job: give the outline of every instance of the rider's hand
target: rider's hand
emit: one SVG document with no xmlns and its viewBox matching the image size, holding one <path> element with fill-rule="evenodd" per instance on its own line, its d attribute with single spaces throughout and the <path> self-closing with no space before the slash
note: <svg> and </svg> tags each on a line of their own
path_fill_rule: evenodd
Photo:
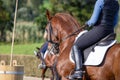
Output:
<svg viewBox="0 0 120 80">
<path fill-rule="evenodd" d="M 90 30 L 91 29 L 91 25 L 90 27 L 86 22 L 84 25 L 84 29 L 86 30 Z"/>
<path fill-rule="evenodd" d="M 85 29 L 86 27 L 90 27 L 89 26 L 88 24 L 84 24 Z"/>
<path fill-rule="evenodd" d="M 86 23 L 83 25 L 84 29 L 89 28 L 89 27 Z"/>
</svg>

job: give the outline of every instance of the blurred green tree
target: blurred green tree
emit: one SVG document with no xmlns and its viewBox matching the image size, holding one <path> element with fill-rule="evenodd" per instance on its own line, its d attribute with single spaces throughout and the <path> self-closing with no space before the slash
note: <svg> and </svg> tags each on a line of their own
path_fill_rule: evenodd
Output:
<svg viewBox="0 0 120 80">
<path fill-rule="evenodd" d="M 29 30 L 28 31 L 28 32 L 32 32 L 31 31 L 35 33 L 36 32 L 37 34 L 37 36 L 35 37 L 40 37 L 41 35 L 42 32 L 43 34 L 46 24 L 47 24 L 46 13 L 47 8 L 51 13 L 53 16 L 55 13 L 62 12 L 69 13 L 74 17 L 76 18 L 78 22 L 82 25 L 90 18 L 93 10 L 94 4 L 96 0 L 19 0 L 18 6 L 17 23 L 20 23 L 19 26 L 24 26 L 21 24 L 24 24 L 33 23 L 34 27 L 33 28 L 28 26 L 29 25 L 25 26 L 30 28 L 24 28 Z M 5 41 L 6 34 L 4 33 L 8 30 L 12 31 L 12 24 L 14 16 L 15 5 L 15 1 L 17 0 L 0 0 L 0 31 L 0 41 Z M 30 37 L 32 39 L 34 39 L 33 33 Z M 30 41 L 34 41 L 36 40 L 32 40 Z M 36 39 L 38 39 L 39 38 L 35 38 Z M 118 0 L 119 1 L 120 3 L 120 0 Z M 34 31 L 35 29 L 36 31 Z M 20 32 L 22 32 L 21 30 Z"/>
<path fill-rule="evenodd" d="M 40 4 L 39 7 L 39 17 L 38 15 L 35 19 L 35 22 L 38 24 L 39 30 L 44 31 L 45 26 L 47 22 L 46 20 L 46 16 L 45 13 L 47 8 L 52 14 L 54 14 L 58 12 L 64 12 L 69 13 L 75 17 L 82 26 L 90 17 L 93 9 L 93 8 L 95 1 L 96 0 L 44 0 L 42 3 L 44 4 Z"/>
<path fill-rule="evenodd" d="M 6 11 L 8 10 L 4 7 L 3 3 L 4 2 L 0 0 L 0 41 L 6 41 L 6 31 L 8 30 L 12 31 L 12 22 L 11 17 L 9 11 Z"/>
</svg>

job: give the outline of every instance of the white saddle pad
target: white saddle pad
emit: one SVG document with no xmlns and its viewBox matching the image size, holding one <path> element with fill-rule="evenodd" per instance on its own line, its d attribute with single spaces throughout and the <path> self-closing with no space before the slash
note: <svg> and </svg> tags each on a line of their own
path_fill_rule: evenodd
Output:
<svg viewBox="0 0 120 80">
<path fill-rule="evenodd" d="M 114 40 L 110 45 L 104 46 L 97 46 L 94 48 L 94 52 L 91 51 L 87 59 L 84 64 L 85 65 L 87 65 L 96 66 L 101 64 L 104 58 L 107 51 L 110 47 L 116 43 L 116 40 Z M 74 63 L 74 60 L 72 58 L 71 52 L 69 57 L 71 62 Z"/>
<path fill-rule="evenodd" d="M 110 45 L 104 46 L 97 46 L 93 49 L 96 51 L 93 52 L 91 51 L 85 63 L 83 64 L 86 65 L 100 65 L 102 62 L 107 51 L 110 47 L 116 43 L 116 40 L 114 40 Z"/>
</svg>

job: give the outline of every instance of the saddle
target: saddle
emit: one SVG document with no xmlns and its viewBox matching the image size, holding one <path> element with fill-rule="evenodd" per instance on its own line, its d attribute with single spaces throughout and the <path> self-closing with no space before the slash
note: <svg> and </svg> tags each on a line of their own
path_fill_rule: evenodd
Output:
<svg viewBox="0 0 120 80">
<path fill-rule="evenodd" d="M 102 39 L 100 41 L 93 45 L 89 47 L 83 51 L 84 55 L 82 56 L 84 56 L 84 60 L 85 62 L 87 58 L 91 51 L 95 52 L 93 51 L 96 51 L 93 49 L 97 46 L 102 46 L 100 47 L 104 46 L 108 46 L 109 45 L 114 41 L 116 37 L 116 33 L 112 33 Z"/>
<path fill-rule="evenodd" d="M 116 35 L 116 33 L 112 33 L 110 34 L 97 43 L 96 44 L 96 45 L 101 46 L 106 46 L 110 44 L 114 39 L 115 41 Z"/>
<path fill-rule="evenodd" d="M 87 48 L 83 51 L 84 54 L 83 55 L 84 58 L 83 58 L 85 63 L 86 63 L 86 60 L 88 62 L 88 58 L 90 59 L 88 56 L 93 55 L 93 54 L 90 53 L 95 53 L 94 55 L 94 57 L 92 57 L 92 59 L 95 58 L 95 55 L 97 59 L 102 61 L 104 59 L 104 57 L 107 50 L 109 49 L 109 47 L 111 47 L 112 45 L 114 45 L 115 42 L 117 41 L 115 39 L 116 38 L 116 34 L 114 33 L 109 34 L 110 34 L 102 39 L 101 40 L 93 45 Z M 73 54 L 71 54 L 70 60 L 74 63 L 74 57 L 73 57 Z M 100 54 L 98 52 L 101 52 L 101 51 L 99 51 L 99 50 L 102 50 L 102 54 L 101 53 Z M 96 50 L 96 47 L 99 47 L 99 50 L 98 49 Z M 102 56 L 101 59 L 100 56 Z M 94 65 L 96 65 L 95 63 Z M 97 51 L 97 54 L 96 51 Z M 95 59 L 97 61 L 97 60 Z M 83 33 L 84 34 L 84 33 Z M 100 48 L 101 48 L 101 49 Z M 97 55 L 97 56 L 96 55 Z M 99 58 L 99 59 L 98 58 Z M 92 64 L 93 65 L 93 64 Z"/>
</svg>

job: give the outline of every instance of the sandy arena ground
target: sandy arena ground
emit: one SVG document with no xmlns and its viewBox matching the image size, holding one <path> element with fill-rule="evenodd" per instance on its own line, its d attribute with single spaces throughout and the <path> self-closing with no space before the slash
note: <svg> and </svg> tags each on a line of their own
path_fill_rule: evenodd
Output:
<svg viewBox="0 0 120 80">
<path fill-rule="evenodd" d="M 24 76 L 24 80 L 43 80 L 40 78 L 32 77 L 28 77 Z M 44 79 L 47 80 L 51 80 L 49 79 Z"/>
</svg>

